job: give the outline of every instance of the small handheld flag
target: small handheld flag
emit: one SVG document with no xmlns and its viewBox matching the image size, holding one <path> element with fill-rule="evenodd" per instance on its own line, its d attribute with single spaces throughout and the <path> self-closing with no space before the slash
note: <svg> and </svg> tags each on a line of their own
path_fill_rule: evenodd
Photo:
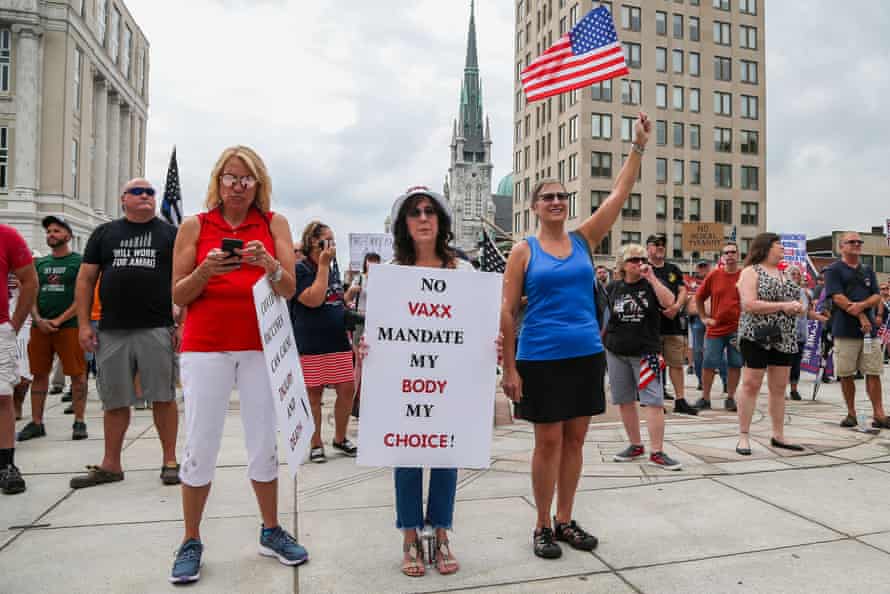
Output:
<svg viewBox="0 0 890 594">
<path fill-rule="evenodd" d="M 161 213 L 165 220 L 171 224 L 178 227 L 182 220 L 181 199 L 181 195 L 175 146 L 174 146 L 167 172 L 165 186 L 164 194 L 161 205 Z"/>
</svg>

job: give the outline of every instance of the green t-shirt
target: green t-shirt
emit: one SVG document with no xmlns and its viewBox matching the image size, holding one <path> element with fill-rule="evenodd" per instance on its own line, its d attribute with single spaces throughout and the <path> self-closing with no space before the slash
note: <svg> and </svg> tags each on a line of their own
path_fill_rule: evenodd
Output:
<svg viewBox="0 0 890 594">
<path fill-rule="evenodd" d="M 39 291 L 37 301 L 38 312 L 43 319 L 52 319 L 57 317 L 70 307 L 75 298 L 75 284 L 82 258 L 80 254 L 72 252 L 68 255 L 60 258 L 49 255 L 36 260 L 35 265 L 39 280 Z M 77 327 L 76 315 L 64 323 L 61 327 L 66 328 Z"/>
</svg>

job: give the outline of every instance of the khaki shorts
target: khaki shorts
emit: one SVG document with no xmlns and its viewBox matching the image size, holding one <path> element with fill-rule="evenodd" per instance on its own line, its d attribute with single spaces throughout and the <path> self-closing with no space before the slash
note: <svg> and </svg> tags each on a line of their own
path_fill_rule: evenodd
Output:
<svg viewBox="0 0 890 594">
<path fill-rule="evenodd" d="M 870 354 L 863 353 L 863 339 L 834 337 L 834 358 L 835 370 L 837 377 L 842 378 L 853 376 L 858 369 L 865 375 L 881 376 L 882 372 L 882 352 L 880 341 L 873 339 L 872 349 Z"/>
<path fill-rule="evenodd" d="M 48 375 L 52 370 L 54 354 L 57 354 L 62 364 L 63 371 L 66 376 L 75 377 L 82 375 L 86 372 L 86 362 L 84 353 L 79 342 L 79 331 L 77 327 L 62 328 L 51 334 L 45 334 L 36 325 L 32 326 L 28 349 L 29 362 L 32 375 Z"/>
<path fill-rule="evenodd" d="M 662 335 L 662 354 L 668 367 L 682 367 L 686 363 L 687 347 L 687 339 L 685 335 Z"/>
</svg>

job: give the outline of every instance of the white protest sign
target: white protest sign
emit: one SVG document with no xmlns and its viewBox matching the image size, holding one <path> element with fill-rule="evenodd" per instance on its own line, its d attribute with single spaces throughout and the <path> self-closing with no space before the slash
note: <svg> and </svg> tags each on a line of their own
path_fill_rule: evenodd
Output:
<svg viewBox="0 0 890 594">
<path fill-rule="evenodd" d="M 259 327 L 272 393 L 275 399 L 279 429 L 284 437 L 286 456 L 291 477 L 295 477 L 299 466 L 306 457 L 315 428 L 311 413 L 286 300 L 275 294 L 267 278 L 264 276 L 252 287 Z"/>
<path fill-rule="evenodd" d="M 363 365 L 358 464 L 369 466 L 402 466 L 487 468 L 490 462 L 497 356 L 495 342 L 498 335 L 502 279 L 501 274 L 380 264 L 368 277 L 368 295 L 365 331 L 368 353 Z"/>
<path fill-rule="evenodd" d="M 382 262 L 386 262 L 392 259 L 393 255 L 393 238 L 392 234 L 380 233 L 349 233 L 350 251 L 350 261 L 349 270 L 360 271 L 362 267 L 363 260 L 365 255 L 372 252 L 380 255 Z"/>
</svg>

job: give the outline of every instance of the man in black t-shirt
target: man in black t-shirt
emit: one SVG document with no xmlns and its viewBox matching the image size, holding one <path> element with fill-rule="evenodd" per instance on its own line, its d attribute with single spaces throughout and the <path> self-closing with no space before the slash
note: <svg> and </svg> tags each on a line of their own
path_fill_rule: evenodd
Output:
<svg viewBox="0 0 890 594">
<path fill-rule="evenodd" d="M 137 402 L 135 383 L 137 372 L 143 398 L 152 404 L 152 412 L 163 450 L 161 481 L 169 486 L 179 483 L 175 449 L 178 424 L 178 412 L 175 398 L 177 333 L 173 319 L 172 282 L 173 250 L 177 229 L 156 217 L 155 190 L 147 180 L 138 178 L 125 184 L 121 198 L 124 217 L 98 226 L 89 238 L 77 281 L 76 294 L 80 342 L 85 351 L 95 352 L 98 370 L 97 385 L 104 411 L 105 455 L 100 466 L 91 466 L 88 474 L 75 477 L 70 482 L 74 489 L 123 480 L 121 457 L 123 439 L 130 422 L 130 407 Z M 97 334 L 89 323 L 95 286 L 100 275 L 101 316 Z"/>
<path fill-rule="evenodd" d="M 687 352 L 687 329 L 685 325 L 684 311 L 688 296 L 682 271 L 675 265 L 665 261 L 666 249 L 666 238 L 662 233 L 648 236 L 646 246 L 649 263 L 658 279 L 670 289 L 675 298 L 675 304 L 661 311 L 661 332 L 662 352 L 670 378 L 676 394 L 674 412 L 683 414 L 696 415 L 699 411 L 685 401 L 685 380 L 683 369 Z"/>
</svg>

